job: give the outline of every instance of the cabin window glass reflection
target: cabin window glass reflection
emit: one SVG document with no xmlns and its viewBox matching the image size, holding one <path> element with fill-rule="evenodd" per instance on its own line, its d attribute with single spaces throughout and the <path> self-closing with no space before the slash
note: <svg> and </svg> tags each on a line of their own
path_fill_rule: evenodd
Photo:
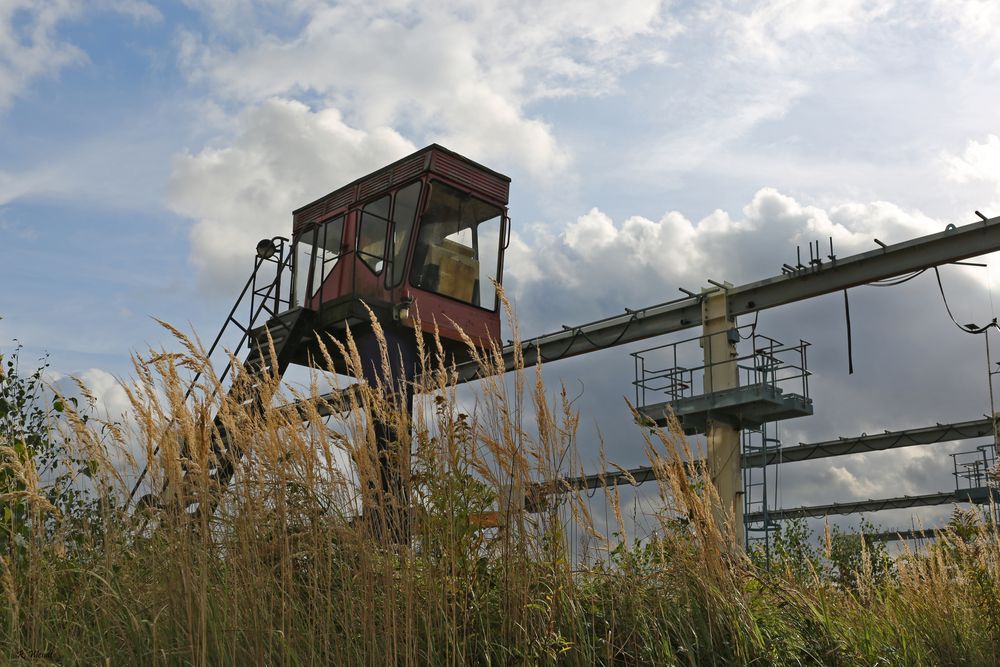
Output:
<svg viewBox="0 0 1000 667">
<path fill-rule="evenodd" d="M 411 282 L 415 286 L 493 311 L 497 306 L 497 295 L 492 283 L 497 277 L 499 262 L 502 210 L 467 193 L 440 182 L 433 182 L 427 209 L 421 218 L 418 239 L 414 252 Z"/>
<path fill-rule="evenodd" d="M 307 288 L 310 271 L 310 264 L 313 254 L 316 230 L 310 229 L 299 236 L 295 244 L 293 274 L 294 272 L 295 301 L 296 305 L 304 305 L 307 294 Z"/>
<path fill-rule="evenodd" d="M 392 272 L 386 276 L 386 286 L 391 288 L 401 284 L 405 274 L 405 265 L 421 190 L 421 182 L 415 182 L 401 189 L 396 193 L 392 217 L 393 223 L 392 244 Z"/>
<path fill-rule="evenodd" d="M 316 241 L 316 256 L 312 268 L 312 280 L 311 285 L 313 296 L 319 293 L 323 283 L 336 265 L 341 253 L 344 224 L 344 217 L 340 216 L 324 223 L 318 230 Z"/>
<path fill-rule="evenodd" d="M 477 227 L 478 254 L 482 258 L 479 264 L 478 299 L 477 305 L 492 310 L 496 310 L 498 297 L 494 283 L 497 281 L 501 248 L 501 240 L 503 224 L 502 214 L 498 211 L 497 215 L 480 222 Z"/>
<path fill-rule="evenodd" d="M 389 216 L 390 197 L 386 196 L 365 205 L 362 211 L 357 250 L 358 255 L 365 264 L 376 274 L 381 272 L 384 264 L 386 240 L 389 222 Z"/>
</svg>

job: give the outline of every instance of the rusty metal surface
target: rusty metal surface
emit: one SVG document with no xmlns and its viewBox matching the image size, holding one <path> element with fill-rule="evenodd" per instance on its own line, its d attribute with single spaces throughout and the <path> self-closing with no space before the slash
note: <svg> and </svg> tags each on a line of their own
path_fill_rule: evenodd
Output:
<svg viewBox="0 0 1000 667">
<path fill-rule="evenodd" d="M 473 193 L 503 207 L 508 203 L 510 178 L 439 145 L 433 144 L 345 185 L 314 201 L 293 211 L 293 234 L 312 224 L 342 212 L 355 205 L 379 196 L 406 182 L 420 177 L 437 174 L 472 189 Z"/>
</svg>

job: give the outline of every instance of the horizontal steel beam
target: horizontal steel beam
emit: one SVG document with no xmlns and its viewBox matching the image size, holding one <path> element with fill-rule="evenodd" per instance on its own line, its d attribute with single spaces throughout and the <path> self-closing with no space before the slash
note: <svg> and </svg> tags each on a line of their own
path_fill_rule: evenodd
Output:
<svg viewBox="0 0 1000 667">
<path fill-rule="evenodd" d="M 925 530 L 913 529 L 908 529 L 895 531 L 891 530 L 887 530 L 865 535 L 866 540 L 871 541 L 914 541 L 931 540 L 937 538 L 937 532 L 942 529 L 929 528 Z"/>
<path fill-rule="evenodd" d="M 533 494 L 540 495 L 578 491 L 591 490 L 622 485 L 639 485 L 656 479 L 656 475 L 654 470 L 650 465 L 631 469 L 615 470 L 575 477 L 565 477 L 549 482 L 540 483 L 533 485 Z"/>
<path fill-rule="evenodd" d="M 742 456 L 743 468 L 801 461 L 912 446 L 932 444 L 993 435 L 993 419 L 987 418 L 950 424 L 937 424 L 933 426 L 901 430 L 814 443 L 802 443 L 773 452 Z M 538 485 L 536 491 L 543 493 L 559 493 L 577 490 L 589 490 L 625 484 L 641 484 L 655 479 L 654 469 L 648 465 L 634 468 L 612 470 L 588 475 L 562 478 L 556 481 Z M 701 462 L 694 462 L 697 467 Z"/>
<path fill-rule="evenodd" d="M 932 493 L 928 494 L 861 501 L 782 509 L 772 509 L 767 511 L 767 519 L 777 521 L 798 518 L 820 517 L 896 509 L 963 503 L 986 504 L 990 499 L 990 488 L 974 488 L 956 491 Z M 764 520 L 764 512 L 756 512 L 745 515 L 748 522 L 759 522 Z M 993 500 L 1000 500 L 1000 493 L 993 489 Z"/>
<path fill-rule="evenodd" d="M 811 460 L 828 457 L 861 453 L 989 436 L 994 434 L 993 420 L 987 417 L 982 419 L 950 424 L 937 424 L 933 426 L 880 433 L 807 444 L 803 442 L 796 446 L 785 447 L 773 452 L 755 454 L 743 457 L 743 467 L 761 467 L 765 465 Z"/>
<path fill-rule="evenodd" d="M 317 397 L 314 405 L 319 416 L 323 418 L 349 411 L 351 407 L 351 396 L 357 402 L 361 402 L 361 396 L 357 392 L 358 385 L 350 385 L 345 388 L 326 393 Z M 303 421 L 308 421 L 311 417 L 311 413 L 307 406 L 313 399 L 305 399 L 276 407 L 275 410 L 280 412 L 292 410 L 297 410 Z"/>
<path fill-rule="evenodd" d="M 1000 250 L 1000 216 L 896 244 L 852 256 L 824 261 L 817 259 L 808 266 L 777 276 L 728 289 L 730 314 L 734 317 L 807 299 Z M 519 351 L 529 366 L 539 359 L 544 362 L 567 358 L 695 327 L 701 325 L 701 296 L 683 298 L 596 321 L 522 341 L 519 350 L 510 345 L 502 349 L 506 371 L 516 368 L 515 359 Z M 459 381 L 467 381 L 479 377 L 480 368 L 472 362 L 457 367 Z"/>
</svg>

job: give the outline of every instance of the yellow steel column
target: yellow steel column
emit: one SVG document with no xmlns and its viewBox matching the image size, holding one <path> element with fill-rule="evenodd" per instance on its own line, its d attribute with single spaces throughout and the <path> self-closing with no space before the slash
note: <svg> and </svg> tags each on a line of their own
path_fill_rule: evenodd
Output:
<svg viewBox="0 0 1000 667">
<path fill-rule="evenodd" d="M 717 508 L 716 517 L 720 525 L 728 528 L 737 545 L 744 546 L 742 473 L 740 463 L 740 430 L 717 420 L 709 419 L 706 430 L 708 471 L 719 495 L 721 507 Z M 737 353 L 735 342 L 727 332 L 735 329 L 736 321 L 728 316 L 728 301 L 727 290 L 719 288 L 703 289 L 702 315 L 703 331 L 702 346 L 704 350 L 705 369 L 704 388 L 706 393 L 736 388 L 739 384 L 738 366 L 736 361 Z"/>
</svg>

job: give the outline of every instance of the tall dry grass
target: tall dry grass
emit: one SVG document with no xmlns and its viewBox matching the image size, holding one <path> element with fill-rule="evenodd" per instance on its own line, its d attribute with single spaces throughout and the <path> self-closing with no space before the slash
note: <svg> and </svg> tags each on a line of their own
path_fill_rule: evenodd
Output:
<svg viewBox="0 0 1000 667">
<path fill-rule="evenodd" d="M 573 452 L 579 421 L 565 392 L 548 392 L 532 359 L 521 360 L 514 375 L 502 378 L 499 349 L 476 353 L 487 377 L 478 384 L 473 403 L 461 396 L 437 345 L 422 350 L 421 396 L 411 416 L 385 387 L 360 386 L 345 395 L 339 416 L 323 420 L 319 386 L 294 394 L 272 376 L 255 389 L 238 373 L 233 393 L 225 393 L 198 344 L 177 331 L 184 352 L 136 359 L 136 382 L 127 386 L 135 418 L 129 426 L 102 423 L 67 409 L 61 424 L 73 456 L 91 461 L 91 503 L 69 512 L 50 504 L 30 463 L 17 469 L 5 458 L 4 470 L 23 477 L 29 537 L 0 555 L 0 660 L 9 664 L 576 665 L 992 665 L 1000 636 L 1000 534 L 993 523 L 942 535 L 934 548 L 896 558 L 888 575 L 863 557 L 851 577 L 833 577 L 821 562 L 780 550 L 769 570 L 732 547 L 731 530 L 713 521 L 714 489 L 686 461 L 694 460 L 679 429 L 639 430 L 656 473 L 661 509 L 653 536 L 635 543 L 622 539 L 626 523 L 616 489 L 607 489 L 612 526 L 601 526 L 580 494 L 565 494 L 563 504 L 529 497 L 542 511 L 525 512 L 523 499 L 536 482 L 555 484 Z M 397 459 L 408 502 L 378 484 L 374 420 L 393 423 L 403 442 Z M 122 463 L 138 447 L 156 498 L 139 509 L 124 502 L 128 486 Z M 237 461 L 232 483 L 222 490 L 212 475 L 218 456 L 216 413 L 228 432 L 227 453 Z M 357 517 L 360 507 L 389 507 L 405 518 L 406 540 Z M 359 369 L 358 348 L 326 340 L 326 363 L 338 355 Z M 301 401 L 302 411 L 270 407 L 261 411 L 243 399 L 259 390 L 267 407 Z M 571 534 L 587 533 L 589 552 L 572 554 Z M 184 398 L 190 376 L 205 371 L 190 398 Z M 493 512 L 499 527 L 481 527 Z"/>
</svg>

